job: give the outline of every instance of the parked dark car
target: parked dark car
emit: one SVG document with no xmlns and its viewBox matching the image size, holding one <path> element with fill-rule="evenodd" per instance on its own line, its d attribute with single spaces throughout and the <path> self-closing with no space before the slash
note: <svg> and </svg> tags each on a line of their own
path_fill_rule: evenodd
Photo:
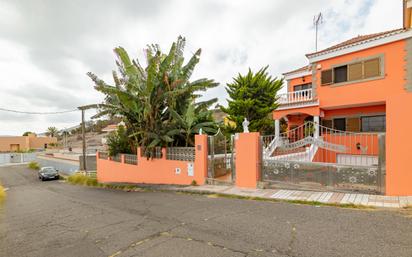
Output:
<svg viewBox="0 0 412 257">
<path fill-rule="evenodd" d="M 53 167 L 43 167 L 38 171 L 38 175 L 39 179 L 43 181 L 48 180 L 59 179 L 59 175 L 58 170 Z"/>
</svg>

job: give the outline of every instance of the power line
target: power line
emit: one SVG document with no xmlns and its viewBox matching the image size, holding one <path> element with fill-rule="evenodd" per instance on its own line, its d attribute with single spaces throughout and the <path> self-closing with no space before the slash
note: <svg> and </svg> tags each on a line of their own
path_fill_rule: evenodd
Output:
<svg viewBox="0 0 412 257">
<path fill-rule="evenodd" d="M 47 112 L 36 112 L 24 111 L 9 109 L 0 107 L 0 111 L 16 113 L 23 114 L 41 115 L 46 115 L 61 114 L 73 112 L 78 111 L 77 107 L 76 109 L 74 109 L 61 111 Z"/>
</svg>

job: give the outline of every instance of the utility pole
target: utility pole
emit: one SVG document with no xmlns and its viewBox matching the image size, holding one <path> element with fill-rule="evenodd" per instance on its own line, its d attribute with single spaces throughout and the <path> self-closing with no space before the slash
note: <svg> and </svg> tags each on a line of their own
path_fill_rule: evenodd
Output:
<svg viewBox="0 0 412 257">
<path fill-rule="evenodd" d="M 82 122 L 81 121 L 82 139 L 82 148 L 83 158 L 82 160 L 84 171 L 87 172 L 87 168 L 86 153 L 86 140 L 85 129 L 86 131 L 85 124 L 85 111 L 89 109 L 94 109 L 99 108 L 99 105 L 97 104 L 90 104 L 92 105 L 87 105 L 78 107 L 78 108 L 81 112 Z"/>
<path fill-rule="evenodd" d="M 315 27 L 316 34 L 315 37 L 315 52 L 319 51 L 318 50 L 318 29 L 319 25 L 323 24 L 323 22 L 324 22 L 322 13 L 320 12 L 319 14 L 314 16 L 313 20 L 313 24 Z"/>
<path fill-rule="evenodd" d="M 82 123 L 81 121 L 82 139 L 82 149 L 83 157 L 82 159 L 84 171 L 87 172 L 86 159 L 86 147 L 85 124 L 85 111 L 86 109 L 82 107 L 79 107 L 79 108 L 81 111 Z"/>
</svg>

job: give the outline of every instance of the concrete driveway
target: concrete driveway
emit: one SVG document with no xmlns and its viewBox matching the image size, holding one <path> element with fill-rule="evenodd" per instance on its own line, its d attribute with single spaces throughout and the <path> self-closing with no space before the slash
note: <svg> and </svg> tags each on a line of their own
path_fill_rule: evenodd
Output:
<svg viewBox="0 0 412 257">
<path fill-rule="evenodd" d="M 209 197 L 205 196 L 158 192 L 127 192 L 70 185 L 59 181 L 40 182 L 33 171 L 27 170 L 24 166 L 0 167 L 0 179 L 5 187 L 9 188 L 6 202 L 0 214 L 0 256 L 36 256 L 47 257 L 74 256 L 78 257 L 109 256 L 206 256 L 315 256 L 319 257 L 344 256 L 412 256 L 412 219 L 404 213 L 392 211 L 367 211 L 315 206 Z"/>
</svg>

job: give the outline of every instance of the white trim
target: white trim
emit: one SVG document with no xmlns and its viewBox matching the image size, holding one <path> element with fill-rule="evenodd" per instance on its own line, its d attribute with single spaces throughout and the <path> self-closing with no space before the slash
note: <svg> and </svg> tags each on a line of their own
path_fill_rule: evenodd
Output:
<svg viewBox="0 0 412 257">
<path fill-rule="evenodd" d="M 374 38 L 339 48 L 330 50 L 322 53 L 306 55 L 310 62 L 311 63 L 315 63 L 324 60 L 343 55 L 363 50 L 382 45 L 394 42 L 412 37 L 412 30 L 407 31 L 394 32 L 394 34 L 386 36 L 384 35 L 380 37 Z"/>
<path fill-rule="evenodd" d="M 319 100 L 316 101 L 312 101 L 307 103 L 303 103 L 297 104 L 288 105 L 282 106 L 284 105 L 279 106 L 274 112 L 282 110 L 295 109 L 308 107 L 319 106 Z"/>
<path fill-rule="evenodd" d="M 284 78 L 287 80 L 289 80 L 302 77 L 312 75 L 312 71 L 305 71 L 307 70 L 298 72 L 285 75 L 284 73 Z"/>
</svg>

